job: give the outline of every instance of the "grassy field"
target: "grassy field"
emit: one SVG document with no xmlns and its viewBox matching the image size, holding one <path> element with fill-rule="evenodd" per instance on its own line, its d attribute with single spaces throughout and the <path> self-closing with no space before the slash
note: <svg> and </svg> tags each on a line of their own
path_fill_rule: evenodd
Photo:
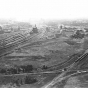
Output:
<svg viewBox="0 0 88 88">
<path fill-rule="evenodd" d="M 40 63 L 40 65 L 41 67 L 41 64 L 49 65 L 50 66 L 52 65 L 61 63 L 67 60 L 68 58 L 69 60 L 69 56 L 74 55 L 72 54 L 77 53 L 81 51 L 85 45 L 82 43 L 77 43 L 77 41 L 73 40 L 72 41 L 69 37 L 65 37 L 61 36 L 59 38 L 49 39 L 40 39 L 39 35 L 34 35 L 34 37 L 33 37 L 26 42 L 28 43 L 25 43 L 25 44 L 21 46 L 22 45 L 17 46 L 19 47 L 11 53 L 7 55 L 4 57 L 3 58 L 1 61 L 2 62 L 10 63 L 11 61 L 11 64 L 24 64 L 32 62 L 35 63 Z M 39 57 L 40 55 L 41 57 L 41 58 Z M 34 56 L 36 57 L 33 57 Z"/>
</svg>

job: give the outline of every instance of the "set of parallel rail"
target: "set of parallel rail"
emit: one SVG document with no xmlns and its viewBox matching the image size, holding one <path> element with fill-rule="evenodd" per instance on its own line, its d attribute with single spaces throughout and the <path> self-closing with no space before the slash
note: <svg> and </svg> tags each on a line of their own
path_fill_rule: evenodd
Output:
<svg viewBox="0 0 88 88">
<path fill-rule="evenodd" d="M 10 52 L 11 52 L 15 49 L 19 48 L 23 46 L 28 42 L 32 40 L 31 39 L 37 35 L 39 34 L 31 35 L 31 37 L 29 32 L 27 32 L 23 34 L 19 33 L 18 33 L 14 35 L 12 35 L 6 38 L 1 40 L 0 43 L 0 57 L 1 57 L 9 53 Z"/>
<path fill-rule="evenodd" d="M 4 38 L 4 39 L 0 40 L 0 48 L 2 46 L 3 47 L 3 46 L 6 46 L 14 42 L 15 43 L 16 41 L 19 41 L 26 38 L 24 35 L 25 35 L 25 34 L 21 34 L 21 33 L 14 34 L 6 38 Z M 27 34 L 27 33 L 26 34 Z"/>
</svg>

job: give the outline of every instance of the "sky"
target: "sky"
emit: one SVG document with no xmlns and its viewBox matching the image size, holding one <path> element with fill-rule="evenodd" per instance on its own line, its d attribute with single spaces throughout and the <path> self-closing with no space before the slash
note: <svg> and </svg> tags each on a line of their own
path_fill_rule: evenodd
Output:
<svg viewBox="0 0 88 88">
<path fill-rule="evenodd" d="M 19 21 L 29 21 L 31 19 L 37 19 L 35 20 L 40 19 L 85 19 L 83 18 L 88 19 L 88 0 L 0 0 L 0 19 L 11 19 Z"/>
</svg>

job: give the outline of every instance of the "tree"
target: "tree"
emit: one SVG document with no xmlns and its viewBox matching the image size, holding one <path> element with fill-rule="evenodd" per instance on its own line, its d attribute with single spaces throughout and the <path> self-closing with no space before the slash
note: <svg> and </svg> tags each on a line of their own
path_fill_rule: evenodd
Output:
<svg viewBox="0 0 88 88">
<path fill-rule="evenodd" d="M 31 65 L 27 65 L 25 69 L 26 72 L 31 72 L 33 70 L 33 66 Z"/>
<path fill-rule="evenodd" d="M 6 69 L 1 69 L 0 72 L 1 74 L 5 74 L 6 73 Z"/>
<path fill-rule="evenodd" d="M 84 38 L 85 34 L 84 34 L 83 30 L 77 30 L 75 34 L 70 37 L 73 38 L 79 38 L 80 39 Z"/>
<path fill-rule="evenodd" d="M 43 65 L 42 69 L 47 69 L 48 67 L 44 65 Z"/>
<path fill-rule="evenodd" d="M 26 76 L 25 80 L 25 84 L 32 84 L 36 82 L 38 81 L 34 78 L 32 78 L 28 76 Z"/>
</svg>

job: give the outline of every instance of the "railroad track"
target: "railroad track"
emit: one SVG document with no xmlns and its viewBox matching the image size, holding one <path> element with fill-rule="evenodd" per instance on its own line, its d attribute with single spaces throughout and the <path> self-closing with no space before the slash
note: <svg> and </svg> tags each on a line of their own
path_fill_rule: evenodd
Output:
<svg viewBox="0 0 88 88">
<path fill-rule="evenodd" d="M 81 57 L 79 56 L 82 55 L 83 52 L 84 54 L 84 51 L 82 51 L 82 53 L 80 54 L 79 53 L 75 54 L 70 57 L 69 58 L 68 60 L 59 64 L 58 64 L 48 67 L 48 71 L 49 70 L 61 69 L 68 66 L 74 62 L 78 57 Z"/>
<path fill-rule="evenodd" d="M 41 88 L 52 88 L 52 86 L 53 86 L 57 83 L 63 81 L 61 80 L 65 80 L 65 79 L 70 77 L 74 75 L 85 73 L 88 73 L 88 70 L 84 70 L 86 71 L 82 70 L 78 71 L 80 70 L 76 70 L 76 72 L 69 74 L 67 73 L 70 72 L 71 72 L 75 65 L 76 67 L 78 63 L 81 59 L 81 61 L 85 59 L 88 55 L 88 50 L 86 51 L 85 52 L 82 56 L 81 56 L 74 62 L 73 63 L 73 64 L 69 65 L 71 66 L 68 66 L 66 71 L 64 71 L 56 77 L 50 82 L 46 85 Z"/>
</svg>

